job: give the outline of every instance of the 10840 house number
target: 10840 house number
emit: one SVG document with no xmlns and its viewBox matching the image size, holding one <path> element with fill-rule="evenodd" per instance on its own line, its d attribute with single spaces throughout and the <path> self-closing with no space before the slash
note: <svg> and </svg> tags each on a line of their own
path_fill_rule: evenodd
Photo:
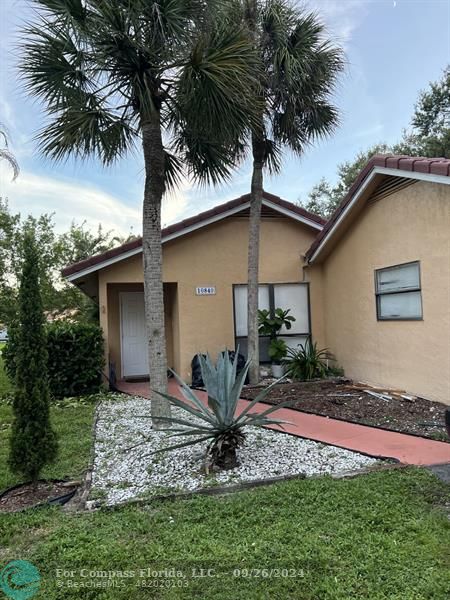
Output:
<svg viewBox="0 0 450 600">
<path fill-rule="evenodd" d="M 214 286 L 198 286 L 200 287 L 196 287 L 196 295 L 215 295 L 216 293 L 216 287 Z"/>
</svg>

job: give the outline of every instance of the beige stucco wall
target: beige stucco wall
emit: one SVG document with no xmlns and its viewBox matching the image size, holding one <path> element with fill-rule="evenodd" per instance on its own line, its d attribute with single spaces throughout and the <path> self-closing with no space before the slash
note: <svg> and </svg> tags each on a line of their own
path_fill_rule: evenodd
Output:
<svg viewBox="0 0 450 600">
<path fill-rule="evenodd" d="M 435 400 L 450 404 L 450 186 L 434 183 L 418 182 L 383 199 L 367 205 L 356 221 L 334 248 L 322 264 L 307 268 L 311 283 L 312 311 L 313 322 L 322 323 L 324 327 L 316 326 L 316 337 L 319 343 L 330 348 L 349 377 L 375 384 L 402 389 Z M 377 321 L 374 282 L 374 270 L 416 260 L 420 262 L 422 289 L 423 321 Z M 323 303 L 323 315 L 317 300 L 321 295 Z"/>
<path fill-rule="evenodd" d="M 246 283 L 247 268 L 248 219 L 236 217 L 226 219 L 164 244 L 163 249 L 163 281 L 172 285 L 166 295 L 166 328 L 170 330 L 170 341 L 168 335 L 169 363 L 186 379 L 190 379 L 190 361 L 195 353 L 208 351 L 214 355 L 226 347 L 234 348 L 233 296 L 232 284 Z M 288 218 L 268 218 L 261 221 L 261 242 L 260 279 L 261 283 L 298 282 L 303 281 L 302 258 L 315 236 L 315 230 Z M 132 284 L 143 281 L 142 259 L 140 254 L 103 269 L 99 274 L 99 292 L 100 316 L 110 358 L 120 365 L 120 322 L 117 301 L 114 296 L 118 289 L 112 284 Z M 195 287 L 205 285 L 216 286 L 216 296 L 195 296 Z"/>
</svg>

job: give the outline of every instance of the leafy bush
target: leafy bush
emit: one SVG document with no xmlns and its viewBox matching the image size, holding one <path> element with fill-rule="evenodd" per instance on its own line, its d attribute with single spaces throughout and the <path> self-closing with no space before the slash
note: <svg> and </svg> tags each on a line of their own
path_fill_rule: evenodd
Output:
<svg viewBox="0 0 450 600">
<path fill-rule="evenodd" d="M 285 341 L 281 339 L 272 339 L 269 346 L 268 352 L 269 356 L 274 364 L 281 364 L 282 360 L 287 356 L 288 348 Z"/>
<path fill-rule="evenodd" d="M 305 344 L 299 345 L 298 349 L 289 348 L 287 354 L 287 358 L 285 362 L 286 368 L 286 374 L 293 379 L 308 380 L 316 378 L 321 378 L 325 376 L 328 370 L 328 366 L 327 361 L 333 358 L 328 349 L 317 349 L 317 343 L 312 343 L 309 338 Z"/>
<path fill-rule="evenodd" d="M 101 383 L 101 373 L 104 363 L 103 340 L 101 328 L 97 325 L 88 323 L 75 323 L 62 321 L 47 324 L 45 328 L 46 336 L 46 343 L 42 350 L 48 352 L 48 381 L 51 395 L 57 398 L 68 396 L 76 396 L 95 393 L 99 391 Z M 12 334 L 3 354 L 8 375 L 14 382 L 16 370 L 16 336 L 13 329 Z"/>
<path fill-rule="evenodd" d="M 268 336 L 273 339 L 277 336 L 283 326 L 287 329 L 291 329 L 292 323 L 296 320 L 294 316 L 289 315 L 290 309 L 284 310 L 280 308 L 276 308 L 274 314 L 273 319 L 269 310 L 263 309 L 258 311 L 259 336 Z"/>
<path fill-rule="evenodd" d="M 187 418 L 171 417 L 157 417 L 161 421 L 173 425 L 170 437 L 190 436 L 189 441 L 164 448 L 162 451 L 188 446 L 209 440 L 208 451 L 213 466 L 219 469 L 233 469 L 237 464 L 236 450 L 245 440 L 245 426 L 265 426 L 284 422 L 267 416 L 292 402 L 288 401 L 269 408 L 260 413 L 250 413 L 252 408 L 266 397 L 276 382 L 266 388 L 236 416 L 236 409 L 250 364 L 249 360 L 242 371 L 237 375 L 237 358 L 232 361 L 227 352 L 219 355 L 216 366 L 214 366 L 209 356 L 198 355 L 201 367 L 202 376 L 208 395 L 208 407 L 204 404 L 186 384 L 174 373 L 186 401 L 153 390 L 157 393 L 188 413 Z"/>
</svg>

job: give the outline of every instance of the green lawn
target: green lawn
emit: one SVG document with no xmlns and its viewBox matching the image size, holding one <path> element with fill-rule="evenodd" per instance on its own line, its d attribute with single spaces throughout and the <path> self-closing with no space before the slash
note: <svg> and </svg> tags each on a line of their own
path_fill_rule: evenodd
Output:
<svg viewBox="0 0 450 600">
<path fill-rule="evenodd" d="M 223 497 L 197 497 L 191 500 L 154 503 L 144 507 L 131 506 L 113 511 L 77 514 L 65 512 L 58 508 L 46 508 L 18 514 L 0 514 L 0 569 L 12 559 L 26 559 L 35 564 L 42 576 L 41 592 L 35 597 L 50 600 L 69 598 L 110 600 L 150 598 L 176 599 L 181 598 L 230 599 L 367 600 L 446 600 L 450 593 L 450 523 L 443 507 L 450 507 L 450 489 L 423 469 L 385 471 L 346 480 L 333 480 L 327 477 L 289 482 Z M 57 463 L 44 473 L 49 477 L 78 476 L 88 464 L 93 402 L 66 401 L 52 408 L 53 423 L 59 434 L 61 453 Z M 6 468 L 8 426 L 11 416 L 11 406 L 0 402 L 0 489 L 16 481 Z M 160 570 L 174 568 L 187 577 L 146 577 L 140 570 Z M 209 577 L 192 577 L 192 569 L 213 569 Z M 116 571 L 114 575 L 91 576 L 90 571 Z"/>
</svg>

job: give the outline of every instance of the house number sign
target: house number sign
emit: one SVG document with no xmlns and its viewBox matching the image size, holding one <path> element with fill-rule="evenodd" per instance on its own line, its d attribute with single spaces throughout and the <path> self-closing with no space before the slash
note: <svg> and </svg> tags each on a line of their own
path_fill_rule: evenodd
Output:
<svg viewBox="0 0 450 600">
<path fill-rule="evenodd" d="M 201 287 L 196 287 L 196 295 L 215 295 L 216 293 L 216 287 L 214 286 L 199 286 Z"/>
</svg>

